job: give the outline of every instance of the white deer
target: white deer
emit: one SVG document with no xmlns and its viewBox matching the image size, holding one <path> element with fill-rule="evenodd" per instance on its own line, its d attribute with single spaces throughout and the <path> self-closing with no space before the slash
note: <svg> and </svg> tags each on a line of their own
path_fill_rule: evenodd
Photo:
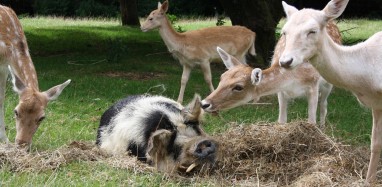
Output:
<svg viewBox="0 0 382 187">
<path fill-rule="evenodd" d="M 158 9 L 152 11 L 144 23 L 142 24 L 141 29 L 144 32 L 157 28 L 159 29 L 159 33 L 171 54 L 179 60 L 183 68 L 180 91 L 177 101 L 181 103 L 183 100 L 185 88 L 190 76 L 191 69 L 196 65 L 200 65 L 206 82 L 208 85 L 211 92 L 214 91 L 214 87 L 212 83 L 211 77 L 210 62 L 215 59 L 219 59 L 219 56 L 216 51 L 216 47 L 219 46 L 237 58 L 245 62 L 245 56 L 248 51 L 251 55 L 255 55 L 255 48 L 254 44 L 255 40 L 255 33 L 245 27 L 237 26 L 223 26 L 206 28 L 182 33 L 176 32 L 171 25 L 166 15 L 169 6 L 168 1 L 162 2 L 164 4 L 158 3 Z"/>
<path fill-rule="evenodd" d="M 371 155 L 366 178 L 367 182 L 371 182 L 375 181 L 377 168 L 379 161 L 382 148 L 382 47 L 382 32 L 377 33 L 365 41 L 353 46 L 342 46 L 335 43 L 327 34 L 325 25 L 330 21 L 340 16 L 347 5 L 349 0 L 331 0 L 323 10 L 304 9 L 300 10 L 283 2 L 283 6 L 287 17 L 287 21 L 281 31 L 286 38 L 286 46 L 279 62 L 282 67 L 289 68 L 294 68 L 306 61 L 310 62 L 327 81 L 339 87 L 349 90 L 356 96 L 360 103 L 372 109 L 373 121 L 371 144 Z"/>
<path fill-rule="evenodd" d="M 308 97 L 308 122 L 315 124 L 317 108 L 318 102 L 320 109 L 320 126 L 324 126 L 327 112 L 327 99 L 332 89 L 332 85 L 326 82 L 313 67 L 308 63 L 304 63 L 292 71 L 283 71 L 279 64 L 279 58 L 285 47 L 285 38 L 283 35 L 277 43 L 272 60 L 272 66 L 262 71 L 258 68 L 253 69 L 249 66 L 242 63 L 237 59 L 218 47 L 217 50 L 228 70 L 222 75 L 217 89 L 208 96 L 202 102 L 202 108 L 207 112 L 213 113 L 222 110 L 233 108 L 247 103 L 253 100 L 256 102 L 263 96 L 274 94 L 278 93 L 279 111 L 278 122 L 283 124 L 287 122 L 287 104 L 290 99 L 305 95 Z M 326 26 L 329 34 L 336 42 L 341 43 L 341 36 L 337 26 L 332 22 Z"/>
<path fill-rule="evenodd" d="M 5 132 L 4 109 L 4 105 L 6 85 L 6 81 L 10 70 L 13 80 L 13 88 L 19 95 L 19 102 L 14 111 L 16 120 L 16 136 L 15 140 L 18 145 L 30 145 L 33 136 L 39 126 L 40 123 L 45 117 L 44 109 L 46 108 L 48 102 L 55 99 L 60 95 L 62 91 L 70 82 L 70 79 L 64 83 L 51 88 L 43 93 L 39 91 L 37 75 L 29 53 L 28 45 L 21 25 L 16 15 L 12 9 L 4 6 L 0 6 L 0 21 L 1 25 L 0 30 L 0 142 L 9 142 Z"/>
</svg>

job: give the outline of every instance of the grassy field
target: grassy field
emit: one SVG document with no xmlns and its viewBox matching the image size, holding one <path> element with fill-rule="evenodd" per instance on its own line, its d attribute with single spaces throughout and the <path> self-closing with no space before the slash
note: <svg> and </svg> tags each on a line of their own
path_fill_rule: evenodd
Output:
<svg viewBox="0 0 382 187">
<path fill-rule="evenodd" d="M 68 79 L 72 79 L 72 83 L 65 89 L 57 101 L 51 102 L 46 112 L 47 117 L 38 130 L 33 140 L 32 151 L 53 150 L 73 141 L 95 141 L 97 127 L 101 114 L 116 101 L 128 95 L 147 93 L 160 93 L 173 99 L 177 98 L 180 84 L 181 66 L 168 52 L 157 31 L 142 33 L 139 28 L 122 27 L 117 20 L 77 20 L 58 18 L 21 18 L 27 38 L 31 54 L 37 70 L 41 90 L 45 90 Z M 5 167 L 0 168 L 0 186 L 100 186 L 130 186 L 156 186 L 178 184 L 178 182 L 169 182 L 160 174 L 136 174 L 132 171 L 117 169 L 103 165 L 90 165 L 81 162 L 77 162 L 53 171 L 46 171 L 39 173 L 28 173 L 10 172 L 11 168 Z M 359 105 L 354 96 L 346 91 L 335 88 L 329 98 L 329 104 L 327 126 L 327 133 L 348 143 L 355 144 L 369 144 L 372 117 L 369 110 Z M 205 128 L 210 134 L 226 131 L 229 122 L 233 122 L 249 124 L 261 121 L 271 122 L 276 121 L 278 113 L 277 97 L 271 96 L 263 98 L 261 102 L 271 103 L 267 105 L 249 105 L 223 112 L 219 117 L 206 115 Z M 339 22 L 339 27 L 343 31 L 344 41 L 351 43 L 363 40 L 382 28 L 382 21 L 360 20 L 345 20 Z M 195 68 L 188 83 L 185 95 L 185 102 L 189 101 L 195 92 L 204 97 L 208 95 L 208 89 L 199 68 Z M 15 136 L 15 123 L 13 117 L 13 110 L 17 103 L 18 96 L 14 93 L 8 83 L 6 103 L 6 117 L 8 138 L 13 141 Z M 307 115 L 307 102 L 303 99 L 297 99 L 290 104 L 288 116 L 290 120 L 306 119 Z M 215 25 L 215 20 L 204 20 L 196 21 L 182 20 L 178 24 L 186 30 Z M 226 70 L 223 64 L 212 64 L 214 86 L 218 85 L 220 74 Z M 155 88 L 159 85 L 164 85 L 165 91 Z M 193 185 L 192 180 L 184 185 Z"/>
</svg>

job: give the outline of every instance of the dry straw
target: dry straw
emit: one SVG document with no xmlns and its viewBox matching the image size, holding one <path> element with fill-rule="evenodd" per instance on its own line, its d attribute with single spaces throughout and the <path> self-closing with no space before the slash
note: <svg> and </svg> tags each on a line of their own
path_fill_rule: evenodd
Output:
<svg viewBox="0 0 382 187">
<path fill-rule="evenodd" d="M 209 181 L 224 185 L 257 186 L 363 186 L 367 168 L 369 149 L 365 147 L 356 147 L 344 145 L 335 141 L 320 131 L 316 126 L 303 122 L 295 122 L 285 125 L 262 124 L 248 125 L 237 125 L 222 133 L 214 136 L 221 142 L 220 148 L 221 152 L 214 169 L 208 172 L 198 173 L 189 176 L 169 175 L 174 181 L 187 179 L 191 181 Z M 146 165 L 127 155 L 111 156 L 101 151 L 92 142 L 73 142 L 69 145 L 65 145 L 56 150 L 30 153 L 15 148 L 12 144 L 6 145 L 0 145 L 0 167 L 9 168 L 10 172 L 20 172 L 54 170 L 74 161 L 101 162 L 117 168 L 127 168 L 139 173 L 151 173 L 153 169 Z M 382 185 L 380 180 L 375 186 Z M 377 179 L 382 179 L 380 172 Z"/>
</svg>

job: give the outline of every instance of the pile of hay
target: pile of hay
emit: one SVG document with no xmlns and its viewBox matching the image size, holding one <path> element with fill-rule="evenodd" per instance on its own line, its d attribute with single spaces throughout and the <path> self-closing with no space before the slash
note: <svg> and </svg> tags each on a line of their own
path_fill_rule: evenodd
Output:
<svg viewBox="0 0 382 187">
<path fill-rule="evenodd" d="M 192 177 L 203 178 L 223 184 L 232 185 L 262 186 L 360 186 L 364 185 L 370 151 L 364 147 L 357 148 L 344 145 L 334 141 L 313 125 L 302 122 L 295 122 L 285 125 L 260 124 L 252 125 L 236 125 L 225 132 L 214 136 L 221 142 L 220 149 L 221 153 L 214 169 L 207 174 L 203 173 L 196 174 Z M 153 171 L 151 167 L 126 154 L 117 157 L 109 155 L 100 150 L 91 142 L 74 142 L 56 150 L 30 153 L 15 148 L 12 144 L 6 145 L 0 145 L 0 168 L 5 167 L 12 172 L 16 172 L 54 170 L 71 162 L 78 161 L 97 162 L 104 163 L 117 168 L 127 168 L 140 173 L 149 173 Z M 379 171 L 378 179 L 382 178 Z"/>
<path fill-rule="evenodd" d="M 143 172 L 153 170 L 145 164 L 138 161 L 135 157 L 131 157 L 127 155 L 112 156 L 102 151 L 92 142 L 81 142 L 75 141 L 68 145 L 63 146 L 56 150 L 52 151 L 48 151 L 28 153 L 27 151 L 19 149 L 13 144 L 0 144 L 0 168 L 5 167 L 9 167 L 9 170 L 13 172 L 37 172 L 49 170 L 53 170 L 75 161 L 83 161 L 96 162 L 94 161 L 105 163 L 114 167 L 121 168 L 127 168 L 137 170 Z"/>
<path fill-rule="evenodd" d="M 367 148 L 356 148 L 347 146 L 336 142 L 320 131 L 316 126 L 303 122 L 295 122 L 285 125 L 273 125 L 269 124 L 247 125 L 237 126 L 218 136 L 218 138 L 222 144 L 220 147 L 222 152 L 220 160 L 217 164 L 217 173 L 225 179 L 244 182 L 245 185 L 251 185 L 246 182 L 251 181 L 253 185 L 272 185 L 283 186 L 287 185 L 298 186 L 358 186 L 363 184 L 365 180 L 370 152 Z"/>
</svg>

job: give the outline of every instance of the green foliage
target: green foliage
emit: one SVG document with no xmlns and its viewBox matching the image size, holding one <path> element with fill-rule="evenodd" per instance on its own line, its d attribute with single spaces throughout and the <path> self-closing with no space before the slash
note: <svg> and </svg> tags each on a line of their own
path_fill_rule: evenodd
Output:
<svg viewBox="0 0 382 187">
<path fill-rule="evenodd" d="M 115 17 L 119 16 L 119 0 L 84 0 L 80 1 L 76 0 L 59 0 L 55 1 L 49 0 L 35 0 L 33 6 L 35 12 L 39 15 L 53 15 L 58 16 L 81 17 Z M 222 9 L 220 5 L 217 0 L 207 1 L 199 0 L 195 1 L 181 0 L 176 1 L 170 1 L 170 8 L 169 12 L 173 14 L 179 15 L 198 16 L 214 16 L 217 11 L 222 12 Z M 151 11 L 157 8 L 158 1 L 146 0 L 137 0 L 137 8 L 139 17 L 144 17 L 148 15 Z M 159 1 L 163 3 L 163 0 Z"/>
<path fill-rule="evenodd" d="M 178 22 L 178 17 L 175 15 L 171 14 L 167 14 L 167 16 L 171 24 L 174 28 L 176 31 L 181 33 L 186 31 L 182 26 L 178 25 L 176 25 L 177 20 Z"/>
<path fill-rule="evenodd" d="M 216 24 L 216 26 L 222 26 L 226 23 L 224 19 L 225 19 L 225 16 L 218 16 Z"/>
<path fill-rule="evenodd" d="M 70 0 L 61 0 L 57 1 L 47 0 L 35 0 L 34 6 L 35 12 L 39 15 L 52 15 L 59 16 L 82 17 L 116 17 L 119 12 L 119 4 L 116 0 L 108 1 L 104 2 L 100 0 L 86 0 L 82 1 Z"/>
<path fill-rule="evenodd" d="M 75 12 L 77 17 L 115 17 L 118 15 L 119 11 L 115 6 L 111 5 L 104 5 L 94 0 L 84 0 L 86 1 L 81 1 L 78 7 Z"/>
<path fill-rule="evenodd" d="M 184 16 L 201 16 L 206 17 L 204 16 L 210 17 L 214 16 L 217 12 L 222 13 L 223 11 L 221 6 L 218 0 L 211 0 L 207 1 L 203 0 L 192 0 L 194 1 L 186 0 L 177 0 L 175 1 L 169 0 L 169 9 L 168 13 Z M 139 16 L 145 17 L 146 16 L 153 10 L 157 8 L 157 3 L 160 2 L 164 2 L 164 0 L 155 1 L 151 0 L 137 0 L 138 12 Z"/>
<path fill-rule="evenodd" d="M 42 15 L 48 15 L 63 16 L 67 16 L 71 14 L 72 14 L 71 9 L 71 8 L 73 5 L 71 0 L 61 0 L 57 1 L 47 0 L 36 0 L 34 5 L 36 13 Z"/>
<path fill-rule="evenodd" d="M 171 14 L 167 14 L 167 16 L 171 24 L 173 25 L 178 21 L 178 17 L 175 15 Z"/>
</svg>

